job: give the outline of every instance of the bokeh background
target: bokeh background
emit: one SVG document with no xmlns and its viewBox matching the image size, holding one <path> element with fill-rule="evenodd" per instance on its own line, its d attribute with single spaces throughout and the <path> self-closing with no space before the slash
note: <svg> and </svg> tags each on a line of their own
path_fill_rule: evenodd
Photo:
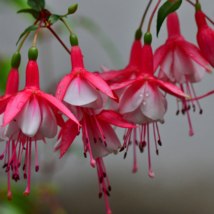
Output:
<svg viewBox="0 0 214 214">
<path fill-rule="evenodd" d="M 138 170 L 137 174 L 132 174 L 132 167 L 133 157 L 131 147 L 125 160 L 123 160 L 123 154 L 111 155 L 104 158 L 105 163 L 112 188 L 111 195 L 109 201 L 111 209 L 114 214 L 145 213 L 172 214 L 185 214 L 189 213 L 202 214 L 210 214 L 214 213 L 214 108 L 213 95 L 200 101 L 204 113 L 200 116 L 198 110 L 190 113 L 195 134 L 191 137 L 187 136 L 189 131 L 186 115 L 176 116 L 176 99 L 167 94 L 168 110 L 165 116 L 165 124 L 159 126 L 163 145 L 159 150 L 159 156 L 156 155 L 153 142 L 151 147 L 152 167 L 155 174 L 153 179 L 149 178 L 148 173 L 147 150 L 142 155 L 138 150 Z M 85 159 L 82 154 L 83 150 L 81 139 L 76 138 L 69 152 L 59 161 L 59 153 L 52 153 L 55 140 L 49 140 L 45 146 L 42 141 L 39 146 L 39 153 L 40 171 L 32 175 L 32 191 L 28 197 L 22 196 L 28 182 L 21 177 L 21 181 L 16 183 L 12 180 L 13 201 L 7 201 L 6 194 L 6 174 L 2 168 L 0 172 L 0 214 L 50 213 L 59 214 L 82 214 L 89 213 L 98 214 L 106 212 L 104 198 L 98 200 L 98 184 L 96 170 L 90 166 L 89 159 Z M 76 3 L 80 4 L 75 15 L 70 16 L 67 20 L 78 37 L 80 46 L 82 50 L 86 69 L 90 71 L 100 71 L 100 63 L 104 64 L 112 69 L 122 69 L 128 62 L 135 31 L 138 27 L 148 1 L 138 0 L 127 1 L 121 0 L 110 0 L 106 1 L 94 0 L 87 1 L 81 0 L 74 1 L 64 0 L 46 0 L 47 7 L 52 13 L 65 14 L 69 5 Z M 33 23 L 33 19 L 30 15 L 22 14 L 16 14 L 16 11 L 26 7 L 26 0 L 0 0 L 0 89 L 2 94 L 4 88 L 3 83 L 10 68 L 10 58 L 17 48 L 15 44 L 19 36 L 27 27 Z M 65 74 L 69 73 L 71 68 L 70 57 L 48 30 L 43 29 L 40 34 L 37 44 L 39 51 L 38 62 L 40 71 L 41 89 L 53 94 L 57 84 Z M 194 17 L 194 7 L 184 1 L 178 12 L 180 20 L 182 33 L 186 40 L 195 44 L 197 30 Z M 32 33 L 21 50 L 22 58 L 20 69 L 20 90 L 24 87 L 25 80 L 24 75 L 27 62 L 27 52 L 32 44 Z M 197 95 L 202 95 L 214 89 L 214 75 L 206 74 L 202 82 L 195 84 Z M 153 50 L 164 43 L 167 37 L 166 22 L 162 27 L 158 38 L 156 38 L 156 14 L 152 24 L 151 31 L 153 35 L 153 40 L 152 44 Z M 214 0 L 201 0 L 203 11 L 214 20 Z M 60 23 L 55 23 L 54 28 L 68 47 L 70 47 L 68 38 L 69 34 L 64 26 Z M 146 30 L 149 17 L 157 1 L 153 1 L 144 24 L 143 33 Z M 123 130 L 117 129 L 117 133 L 122 141 Z M 0 152 L 4 149 L 5 143 L 1 143 Z"/>
</svg>

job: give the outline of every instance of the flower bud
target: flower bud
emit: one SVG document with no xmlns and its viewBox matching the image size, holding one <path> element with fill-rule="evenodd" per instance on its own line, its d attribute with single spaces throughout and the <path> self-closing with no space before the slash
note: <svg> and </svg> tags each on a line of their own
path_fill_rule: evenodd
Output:
<svg viewBox="0 0 214 214">
<path fill-rule="evenodd" d="M 145 44 L 150 45 L 152 42 L 152 34 L 149 32 L 147 32 L 144 36 L 144 42 Z"/>
<path fill-rule="evenodd" d="M 138 29 L 135 34 L 135 40 L 141 40 L 142 36 L 142 32 L 141 29 Z"/>
<path fill-rule="evenodd" d="M 15 52 L 12 58 L 11 63 L 11 67 L 17 69 L 18 69 L 20 64 L 21 59 L 21 55 L 18 51 L 16 52 Z"/>
<path fill-rule="evenodd" d="M 29 61 L 30 60 L 36 61 L 38 56 L 38 49 L 34 46 L 33 46 L 29 49 L 28 54 Z"/>
<path fill-rule="evenodd" d="M 75 34 L 71 34 L 70 36 L 70 40 L 71 46 L 78 46 L 78 39 L 76 35 Z"/>
<path fill-rule="evenodd" d="M 71 5 L 68 9 L 68 14 L 72 14 L 76 12 L 78 8 L 78 4 L 73 4 L 75 5 Z"/>
</svg>

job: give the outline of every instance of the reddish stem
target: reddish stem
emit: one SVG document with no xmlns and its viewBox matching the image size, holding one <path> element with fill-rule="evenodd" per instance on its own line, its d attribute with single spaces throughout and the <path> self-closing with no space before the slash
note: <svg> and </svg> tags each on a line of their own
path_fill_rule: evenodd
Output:
<svg viewBox="0 0 214 214">
<path fill-rule="evenodd" d="M 54 31 L 50 26 L 47 27 L 57 39 L 65 49 L 69 54 L 70 55 L 71 54 L 69 50 L 63 42 Z"/>
<path fill-rule="evenodd" d="M 147 32 L 150 32 L 150 28 L 151 26 L 152 20 L 157 9 L 161 1 L 162 0 L 159 0 L 156 6 L 153 11 L 149 21 Z"/>
</svg>

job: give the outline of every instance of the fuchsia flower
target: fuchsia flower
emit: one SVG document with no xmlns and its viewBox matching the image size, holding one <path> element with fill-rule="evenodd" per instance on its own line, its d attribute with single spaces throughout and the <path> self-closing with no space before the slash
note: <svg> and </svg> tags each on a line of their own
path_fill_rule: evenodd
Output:
<svg viewBox="0 0 214 214">
<path fill-rule="evenodd" d="M 37 49 L 33 46 L 29 51 L 29 61 L 26 70 L 26 83 L 25 88 L 21 91 L 8 97 L 0 102 L 0 109 L 3 110 L 6 105 L 3 122 L 3 126 L 6 126 L 4 134 L 9 138 L 4 152 L 1 156 L 2 160 L 7 150 L 8 152 L 8 160 L 5 166 L 7 173 L 12 167 L 13 173 L 13 178 L 17 181 L 19 177 L 18 169 L 20 165 L 23 152 L 25 149 L 25 160 L 23 170 L 25 171 L 24 176 L 25 180 L 27 177 L 27 163 L 28 165 L 28 185 L 24 195 L 28 195 L 30 192 L 30 183 L 31 161 L 31 153 L 32 141 L 35 141 L 36 163 L 36 172 L 39 168 L 37 161 L 37 141 L 46 138 L 53 138 L 57 133 L 57 118 L 55 115 L 57 109 L 64 114 L 71 120 L 78 125 L 80 125 L 79 123 L 72 113 L 58 100 L 54 97 L 41 91 L 39 85 L 39 73 L 38 66 L 36 61 L 37 57 Z M 8 87 L 14 87 L 10 83 L 8 81 Z M 10 155 L 10 146 L 12 142 L 12 149 Z M 16 152 L 19 143 L 18 155 Z"/>
<path fill-rule="evenodd" d="M 89 152 L 91 160 L 90 162 L 93 167 L 97 166 L 97 170 L 99 186 L 99 198 L 103 197 L 102 196 L 102 192 L 104 193 L 105 201 L 106 201 L 107 213 L 111 213 L 108 202 L 107 197 L 110 195 L 109 192 L 111 189 L 107 174 L 102 157 L 112 153 L 112 152 L 116 154 L 121 146 L 120 142 L 114 130 L 110 124 L 121 127 L 126 128 L 133 128 L 137 127 L 128 123 L 123 119 L 121 115 L 116 112 L 109 110 L 102 110 L 99 114 L 95 115 L 91 115 L 89 110 L 87 111 L 81 108 L 83 116 L 81 121 L 82 127 L 82 136 L 84 151 L 84 156 L 87 157 L 86 153 Z M 68 120 L 60 131 L 57 144 L 56 145 L 56 150 L 60 149 L 61 155 L 60 157 L 62 157 L 70 146 L 78 133 L 79 133 L 78 125 L 72 121 Z M 108 187 L 107 189 L 106 184 Z"/>
<path fill-rule="evenodd" d="M 214 66 L 214 32 L 207 24 L 204 13 L 201 10 L 201 6 L 198 2 L 195 7 L 196 9 L 195 17 L 198 28 L 197 39 L 198 44 L 203 55 L 213 68 Z"/>
<path fill-rule="evenodd" d="M 186 41 L 180 33 L 179 20 L 176 12 L 175 12 L 167 16 L 168 38 L 165 44 L 157 49 L 154 55 L 154 72 L 160 66 L 158 77 L 163 80 L 171 82 L 179 85 L 182 91 L 184 91 L 184 87 L 183 84 L 186 83 L 186 93 L 192 97 L 192 92 L 195 98 L 196 96 L 195 91 L 192 84 L 193 83 L 201 81 L 204 75 L 205 71 L 211 72 L 210 68 L 207 61 L 205 60 L 200 51 L 196 46 Z M 188 119 L 190 128 L 189 135 L 191 136 L 193 135 L 193 131 L 189 113 L 189 109 L 185 97 L 182 100 L 182 111 L 183 113 L 187 112 Z M 197 102 L 200 110 L 200 114 L 203 112 L 198 101 Z M 193 111 L 195 111 L 195 106 L 192 100 Z M 191 93 L 190 86 L 193 89 Z M 176 114 L 180 113 L 179 112 L 179 107 L 178 110 Z"/>
<path fill-rule="evenodd" d="M 122 88 L 127 87 L 126 91 L 125 91 L 119 104 L 119 111 L 127 121 L 131 122 L 134 124 L 142 124 L 142 128 L 139 128 L 140 132 L 140 143 L 137 142 L 137 133 L 136 129 L 128 129 L 124 137 L 124 143 L 121 149 L 121 151 L 126 148 L 126 151 L 124 157 L 125 159 L 131 140 L 132 132 L 133 130 L 134 150 L 134 161 L 133 172 L 137 172 L 136 151 L 136 144 L 138 145 L 141 151 L 143 151 L 143 147 L 146 145 L 145 141 L 146 134 L 147 132 L 148 149 L 149 169 L 149 176 L 154 178 L 154 174 L 151 168 L 150 152 L 149 137 L 149 123 L 153 123 L 154 133 L 156 147 L 156 151 L 158 152 L 157 148 L 155 131 L 155 125 L 157 130 L 159 138 L 158 142 L 161 144 L 161 142 L 157 124 L 157 121 L 163 122 L 163 115 L 165 114 L 167 107 L 166 99 L 159 90 L 158 87 L 159 87 L 166 92 L 178 97 L 190 97 L 184 93 L 177 87 L 169 83 L 160 80 L 153 76 L 154 71 L 153 66 L 153 55 L 151 45 L 151 34 L 147 33 L 144 38 L 145 44 L 142 49 L 141 56 L 142 57 L 141 72 L 139 76 L 136 79 L 123 81 L 111 85 L 111 90 L 117 90 Z"/>
</svg>

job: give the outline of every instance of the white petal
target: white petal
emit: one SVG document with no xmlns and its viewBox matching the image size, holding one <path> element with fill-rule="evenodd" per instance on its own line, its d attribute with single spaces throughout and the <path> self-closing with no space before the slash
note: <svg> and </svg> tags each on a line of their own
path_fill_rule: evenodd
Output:
<svg viewBox="0 0 214 214">
<path fill-rule="evenodd" d="M 161 64 L 161 69 L 168 78 L 173 82 L 175 81 L 175 79 L 173 71 L 173 52 L 171 51 L 169 51 L 166 55 Z"/>
<path fill-rule="evenodd" d="M 67 103 L 63 101 L 63 104 L 66 105 L 66 106 L 72 113 L 77 119 L 79 121 L 81 121 L 83 116 L 83 114 L 80 108 L 69 104 L 70 103 Z M 79 110 L 77 109 L 79 108 Z"/>
<path fill-rule="evenodd" d="M 192 83 L 200 82 L 203 78 L 206 71 L 206 69 L 198 64 L 193 60 L 191 59 L 194 69 L 194 73 L 192 75 L 188 75 L 188 80 Z"/>
<path fill-rule="evenodd" d="M 94 101 L 88 104 L 84 105 L 81 106 L 87 108 L 99 109 L 103 107 L 103 101 L 100 91 L 98 91 L 98 98 Z"/>
<path fill-rule="evenodd" d="M 55 137 L 55 136 L 57 133 L 57 123 L 56 118 L 51 107 L 43 100 L 41 101 L 40 102 L 40 106 L 42 119 L 41 124 L 39 129 L 39 133 L 44 137 L 51 138 Z"/>
<path fill-rule="evenodd" d="M 101 121 L 99 121 L 100 124 L 106 138 L 105 138 L 107 145 L 107 147 L 105 148 L 109 149 L 109 151 L 117 153 L 115 152 L 117 152 L 120 147 L 121 149 L 121 144 L 114 130 L 111 126 L 111 125 L 105 122 Z"/>
<path fill-rule="evenodd" d="M 147 117 L 153 120 L 153 121 L 158 120 L 163 120 L 163 117 L 166 112 L 167 108 L 166 100 L 165 98 L 159 90 L 157 86 L 154 84 L 149 83 L 147 82 L 146 86 L 144 99 L 140 105 L 142 113 Z"/>
<path fill-rule="evenodd" d="M 13 134 L 13 138 L 12 139 L 14 140 L 18 138 L 19 130 L 20 130 L 18 124 L 17 120 L 15 117 L 10 123 L 5 126 L 5 128 L 4 135 L 8 137 L 9 139 Z"/>
<path fill-rule="evenodd" d="M 89 104 L 97 100 L 99 97 L 100 96 L 98 91 L 89 83 L 84 79 L 78 76 L 77 77 L 73 79 L 67 89 L 66 93 L 63 100 L 72 105 L 78 106 L 82 106 L 88 104 Z"/>
<path fill-rule="evenodd" d="M 110 101 L 109 110 L 113 110 L 118 112 L 119 110 L 119 103 L 118 103 L 112 99 L 110 99 Z M 127 89 L 129 87 L 124 87 L 126 88 L 120 88 L 122 89 L 115 90 L 115 92 L 119 98 L 119 100 L 121 100 L 124 93 Z"/>
<path fill-rule="evenodd" d="M 41 115 L 39 103 L 36 97 L 34 95 L 25 105 L 19 113 L 18 116 L 18 124 L 20 128 L 24 134 L 30 137 L 33 137 L 37 132 L 40 126 L 41 122 Z"/>
<path fill-rule="evenodd" d="M 130 86 L 124 93 L 119 105 L 119 112 L 122 114 L 134 111 L 139 106 L 142 101 L 144 97 L 144 86 L 145 84 L 142 85 L 142 83 L 138 83 Z"/>
<path fill-rule="evenodd" d="M 123 117 L 126 121 L 135 123 L 136 124 L 144 124 L 148 122 L 149 122 L 149 120 L 142 112 L 140 106 L 132 112 L 127 113 L 123 114 Z"/>
<path fill-rule="evenodd" d="M 4 132 L 5 134 L 5 128 L 7 127 L 3 126 L 5 127 L 2 127 L 3 123 L 4 114 L 3 112 L 0 116 L 0 143 L 2 141 L 6 141 L 10 139 L 6 136 L 5 136 Z"/>
</svg>

